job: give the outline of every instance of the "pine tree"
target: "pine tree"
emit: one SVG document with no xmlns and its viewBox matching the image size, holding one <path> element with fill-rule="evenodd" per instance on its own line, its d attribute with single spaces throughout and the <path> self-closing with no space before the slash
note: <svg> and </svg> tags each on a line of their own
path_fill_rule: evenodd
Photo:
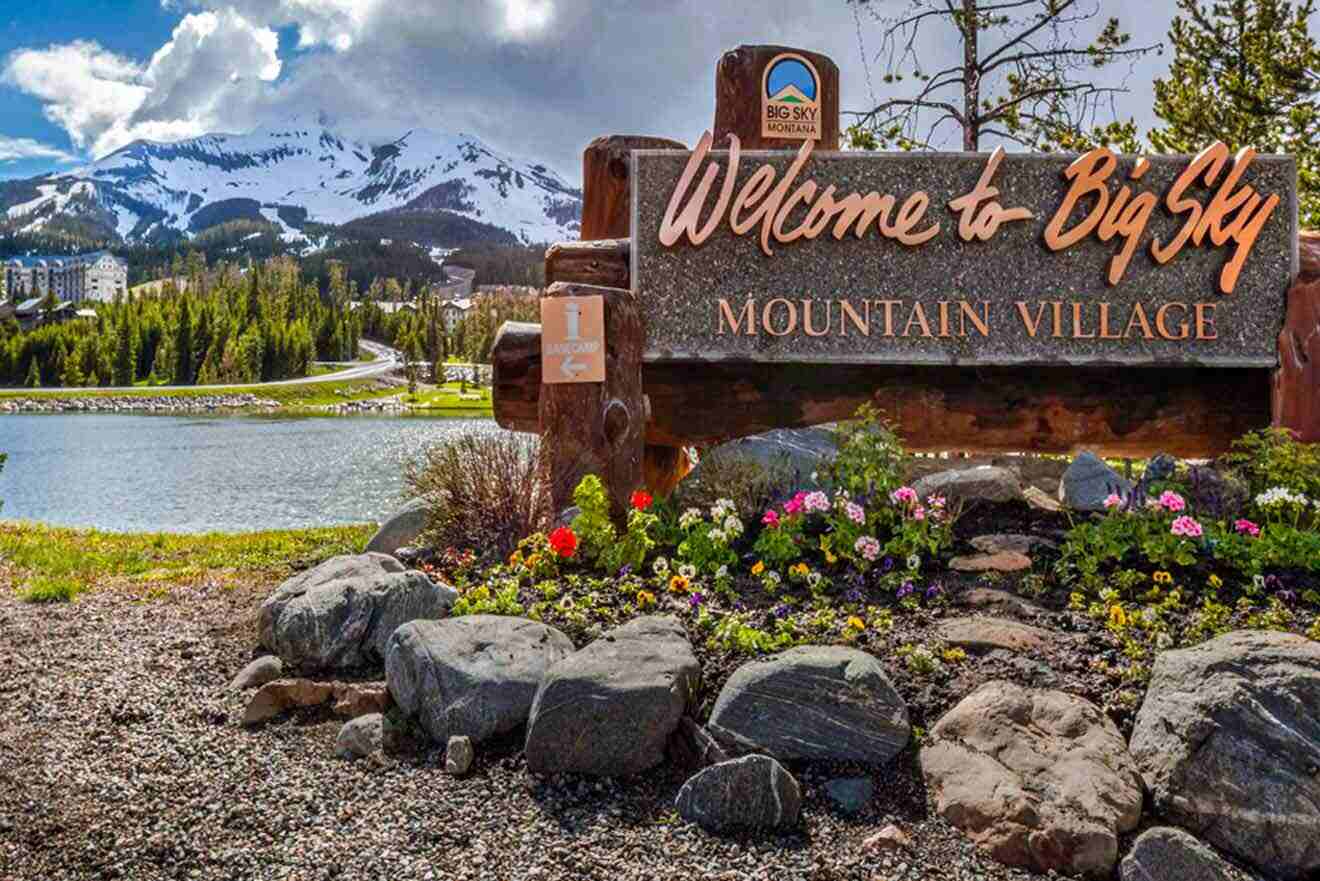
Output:
<svg viewBox="0 0 1320 881">
<path fill-rule="evenodd" d="M 187 298 L 182 298 L 177 319 L 174 346 L 174 364 L 172 382 L 177 385 L 187 385 L 193 382 L 192 322 Z"/>
<path fill-rule="evenodd" d="M 37 388 L 41 387 L 40 372 L 36 356 L 34 354 L 30 359 L 24 386 L 31 388 Z"/>
<path fill-rule="evenodd" d="M 64 358 L 63 368 L 60 374 L 59 383 L 63 388 L 74 388 L 82 386 L 85 380 L 80 364 L 80 359 L 76 353 Z"/>
<path fill-rule="evenodd" d="M 132 386 L 136 378 L 136 336 L 133 332 L 127 314 L 120 319 L 116 334 L 116 342 L 113 369 L 113 385 L 118 386 Z"/>
<path fill-rule="evenodd" d="M 1234 150 L 1251 146 L 1262 152 L 1292 153 L 1298 161 L 1300 212 L 1303 226 L 1320 226 L 1320 47 L 1308 31 L 1308 22 L 1315 14 L 1315 0 L 1216 0 L 1207 9 L 1196 0 L 1178 0 L 1179 12 L 1168 35 L 1175 55 L 1167 78 L 1155 81 L 1155 114 L 1167 124 L 1149 133 L 1151 144 L 1162 152 L 1194 153 L 1218 139 Z"/>
</svg>

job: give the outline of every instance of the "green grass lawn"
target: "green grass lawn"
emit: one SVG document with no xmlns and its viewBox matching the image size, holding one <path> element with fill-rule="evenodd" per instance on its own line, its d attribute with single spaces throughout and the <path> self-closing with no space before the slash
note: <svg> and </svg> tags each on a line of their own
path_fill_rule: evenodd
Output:
<svg viewBox="0 0 1320 881">
<path fill-rule="evenodd" d="M 120 533 L 52 527 L 39 524 L 0 521 L 0 588 L 16 592 L 21 599 L 31 602 L 70 601 L 82 592 L 115 586 L 150 588 L 207 579 L 232 582 L 260 577 L 283 578 L 293 571 L 339 554 L 359 552 L 376 528 L 371 525 L 241 533 L 176 534 L 164 533 Z"/>
<path fill-rule="evenodd" d="M 314 406 L 358 400 L 366 400 L 396 395 L 407 390 L 401 387 L 383 387 L 373 378 L 298 385 L 259 385 L 226 387 L 223 391 L 198 389 L 177 389 L 164 391 L 147 387 L 120 391 L 92 388 L 58 395 L 59 398 L 94 398 L 103 397 L 124 398 L 140 396 L 175 398 L 205 397 L 220 394 L 230 395 L 251 394 L 289 406 Z M 27 389 L 0 389 L 0 399 L 34 397 Z"/>
<path fill-rule="evenodd" d="M 428 387 L 419 389 L 417 395 L 404 394 L 401 400 L 416 409 L 431 410 L 471 410 L 490 411 L 492 406 L 490 389 L 468 385 L 467 398 L 462 397 L 461 383 L 451 382 L 438 387 Z"/>
</svg>

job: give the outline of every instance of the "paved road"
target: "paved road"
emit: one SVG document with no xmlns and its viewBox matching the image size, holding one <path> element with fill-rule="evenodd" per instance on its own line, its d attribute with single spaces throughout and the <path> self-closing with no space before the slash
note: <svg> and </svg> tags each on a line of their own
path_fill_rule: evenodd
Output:
<svg viewBox="0 0 1320 881">
<path fill-rule="evenodd" d="M 82 393 L 90 391 L 103 392 L 127 392 L 150 393 L 186 390 L 223 392 L 231 389 L 310 384 L 369 378 L 385 374 L 401 364 L 401 353 L 381 344 L 362 339 L 360 343 L 361 348 L 375 355 L 375 360 L 349 366 L 342 370 L 322 375 L 263 383 L 201 385 L 140 387 L 78 387 L 72 388 L 50 387 L 20 389 L 23 393 L 32 395 Z"/>
</svg>

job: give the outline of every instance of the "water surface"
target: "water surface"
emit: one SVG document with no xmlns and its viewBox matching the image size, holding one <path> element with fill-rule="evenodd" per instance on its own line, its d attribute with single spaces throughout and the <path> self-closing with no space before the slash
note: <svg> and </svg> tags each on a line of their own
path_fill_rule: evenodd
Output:
<svg viewBox="0 0 1320 881">
<path fill-rule="evenodd" d="M 398 505 L 403 489 L 402 469 L 430 445 L 462 431 L 499 431 L 491 419 L 445 419 L 371 415 L 312 417 L 232 416 L 161 416 L 138 414 L 35 414 L 0 416 L 0 451 L 10 455 L 0 478 L 0 517 L 124 531 L 232 531 L 356 523 L 378 519 Z"/>
</svg>

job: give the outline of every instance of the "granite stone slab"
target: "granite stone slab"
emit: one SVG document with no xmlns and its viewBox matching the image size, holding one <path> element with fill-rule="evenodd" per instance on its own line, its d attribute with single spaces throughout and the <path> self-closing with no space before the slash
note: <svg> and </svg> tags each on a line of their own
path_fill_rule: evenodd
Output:
<svg viewBox="0 0 1320 881">
<path fill-rule="evenodd" d="M 1171 241 L 1188 219 L 1167 209 L 1164 197 L 1191 157 L 1151 156 L 1149 170 L 1136 182 L 1128 178 L 1137 157 L 1121 156 L 1107 183 L 1112 201 L 1122 185 L 1159 198 L 1120 282 L 1111 286 L 1106 278 L 1111 260 L 1124 245 L 1120 236 L 1102 242 L 1095 233 L 1061 251 L 1048 250 L 1044 232 L 1072 185 L 1063 173 L 1075 156 L 1007 154 L 993 179 L 1001 206 L 1031 208 L 1034 218 L 1003 224 L 987 241 L 964 241 L 958 234 L 958 215 L 947 204 L 975 188 L 990 154 L 816 153 L 795 179 L 834 187 L 839 199 L 851 193 L 893 194 L 898 207 L 913 192 L 924 191 L 930 200 L 919 230 L 938 222 L 940 232 L 924 244 L 909 246 L 878 234 L 873 225 L 863 237 L 833 238 L 831 225 L 816 238 L 771 244 L 773 257 L 761 250 L 759 227 L 740 237 L 731 233 L 727 213 L 715 232 L 698 247 L 685 238 L 668 248 L 658 239 L 664 213 L 690 153 L 643 150 L 633 152 L 633 286 L 641 301 L 647 336 L 644 360 L 853 363 L 1214 365 L 1240 367 L 1275 367 L 1286 293 L 1297 269 L 1296 170 L 1292 157 L 1257 155 L 1241 180 L 1264 196 L 1278 194 L 1281 201 L 1266 220 L 1230 295 L 1220 291 L 1220 272 L 1236 245 L 1188 244 L 1163 266 L 1151 257 L 1151 240 Z M 761 165 L 770 164 L 780 181 L 795 157 L 793 152 L 743 152 L 734 195 Z M 1183 303 L 1166 311 L 1167 336 L 1177 336 L 1186 321 L 1188 339 L 1148 338 L 1134 315 L 1137 303 L 1151 325 L 1161 305 Z M 727 152 L 709 154 L 721 169 L 699 218 L 708 218 L 727 172 Z M 1184 195 L 1206 206 L 1218 188 L 1196 183 Z M 1094 197 L 1082 197 L 1065 230 L 1090 213 Z M 790 231 L 803 221 L 808 209 L 800 204 L 782 226 Z M 1213 319 L 1197 340 L 1196 303 Z M 1107 303 L 1108 334 L 1120 339 L 1100 339 L 1100 303 Z M 791 316 L 787 300 L 798 314 L 794 331 L 777 335 L 767 332 L 764 317 L 777 332 L 786 330 Z M 864 320 L 868 334 L 842 312 L 845 299 Z M 985 322 L 986 335 L 960 310 L 963 301 Z M 743 310 L 750 299 L 757 332 L 751 335 Z M 1038 326 L 1034 338 L 1028 331 L 1019 301 Z M 808 309 L 813 319 L 817 337 L 803 332 Z M 718 304 L 727 301 L 738 332 Z M 918 302 L 930 335 L 914 316 Z M 1055 302 L 1062 316 L 1055 334 Z"/>
</svg>

